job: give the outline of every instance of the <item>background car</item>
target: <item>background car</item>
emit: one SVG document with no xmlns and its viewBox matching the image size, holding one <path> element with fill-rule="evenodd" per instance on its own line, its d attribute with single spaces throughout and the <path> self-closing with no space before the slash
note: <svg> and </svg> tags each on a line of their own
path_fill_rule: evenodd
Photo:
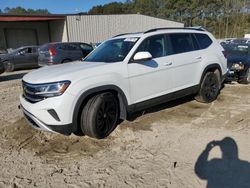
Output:
<svg viewBox="0 0 250 188">
<path fill-rule="evenodd" d="M 29 68 L 38 67 L 38 46 L 24 46 L 26 47 L 21 47 L 9 53 L 1 55 L 1 61 L 4 65 L 5 69 L 6 72 L 10 72 L 16 70 L 14 69 L 18 69 Z"/>
<path fill-rule="evenodd" d="M 85 43 L 69 42 L 65 43 L 49 43 L 45 44 L 39 48 L 39 53 L 38 62 L 39 66 L 43 66 L 57 64 L 65 63 L 77 60 L 80 60 L 88 55 L 93 49 L 94 48 L 90 45 Z"/>
<path fill-rule="evenodd" d="M 245 84 L 249 84 L 250 82 L 250 44 L 245 44 L 247 43 L 242 44 L 238 43 L 236 44 L 230 43 L 232 44 L 223 45 L 226 54 L 228 66 L 227 81 L 236 81 L 239 83 Z"/>
</svg>

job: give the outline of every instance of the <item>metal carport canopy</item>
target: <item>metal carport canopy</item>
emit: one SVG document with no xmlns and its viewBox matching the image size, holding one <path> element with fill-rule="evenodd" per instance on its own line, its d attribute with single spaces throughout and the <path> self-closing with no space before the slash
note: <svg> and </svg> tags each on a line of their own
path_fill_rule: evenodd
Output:
<svg viewBox="0 0 250 188">
<path fill-rule="evenodd" d="M 6 15 L 0 14 L 0 21 L 12 22 L 19 21 L 42 21 L 59 20 L 63 20 L 65 19 L 65 15 Z"/>
</svg>

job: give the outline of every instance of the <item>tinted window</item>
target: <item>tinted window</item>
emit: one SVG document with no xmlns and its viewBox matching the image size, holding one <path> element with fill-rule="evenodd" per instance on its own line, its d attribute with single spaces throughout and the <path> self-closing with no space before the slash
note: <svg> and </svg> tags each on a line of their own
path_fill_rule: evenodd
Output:
<svg viewBox="0 0 250 188">
<path fill-rule="evenodd" d="M 42 45 L 39 49 L 39 51 L 48 51 L 51 46 L 51 44 L 46 44 Z"/>
<path fill-rule="evenodd" d="M 93 47 L 89 45 L 85 44 L 80 44 L 81 49 L 86 50 L 92 51 L 93 49 Z"/>
<path fill-rule="evenodd" d="M 156 35 L 158 36 L 153 36 L 146 39 L 142 42 L 137 50 L 137 52 L 140 52 L 145 51 L 149 52 L 152 56 L 154 58 L 162 57 L 167 55 L 166 50 L 165 43 L 165 39 L 164 35 Z"/>
<path fill-rule="evenodd" d="M 68 50 L 72 51 L 76 50 L 80 50 L 80 47 L 76 44 L 70 43 L 66 43 L 68 44 L 60 44 L 58 48 L 62 50 Z"/>
<path fill-rule="evenodd" d="M 32 53 L 32 48 L 25 48 L 21 50 L 20 49 L 19 53 L 24 54 Z"/>
<path fill-rule="evenodd" d="M 193 38 L 191 34 L 187 33 L 177 33 L 175 34 L 169 34 L 170 39 L 171 41 L 173 52 L 174 54 L 183 53 L 191 51 L 198 50 L 198 47 L 199 46 L 195 45 L 195 41 L 193 41 Z"/>
<path fill-rule="evenodd" d="M 201 48 L 202 49 L 204 49 L 208 47 L 212 44 L 212 40 L 205 34 L 195 34 L 196 37 L 198 41 Z"/>
</svg>

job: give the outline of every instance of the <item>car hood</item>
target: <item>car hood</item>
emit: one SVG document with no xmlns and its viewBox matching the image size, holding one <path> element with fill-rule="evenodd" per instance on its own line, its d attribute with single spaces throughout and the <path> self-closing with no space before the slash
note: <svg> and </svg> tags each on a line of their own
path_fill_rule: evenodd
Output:
<svg viewBox="0 0 250 188">
<path fill-rule="evenodd" d="M 47 83 L 60 81 L 64 80 L 68 80 L 72 81 L 80 79 L 83 79 L 84 77 L 88 77 L 96 75 L 102 72 L 103 66 L 108 66 L 109 63 L 95 62 L 87 62 L 77 61 L 75 62 L 74 62 L 58 65 L 47 66 L 31 72 L 25 75 L 23 78 L 24 81 L 33 84 Z M 94 70 L 89 70 L 92 69 Z"/>
<path fill-rule="evenodd" d="M 9 54 L 0 54 L 0 59 L 5 59 L 9 57 L 11 55 Z"/>
</svg>

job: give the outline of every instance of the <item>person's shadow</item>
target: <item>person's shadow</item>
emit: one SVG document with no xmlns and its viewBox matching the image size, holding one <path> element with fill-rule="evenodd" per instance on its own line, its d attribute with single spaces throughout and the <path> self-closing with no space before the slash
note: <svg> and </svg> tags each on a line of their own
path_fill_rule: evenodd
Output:
<svg viewBox="0 0 250 188">
<path fill-rule="evenodd" d="M 207 180 L 207 188 L 250 188 L 250 163 L 246 161 L 240 160 L 238 157 L 238 148 L 236 142 L 231 137 L 227 137 L 220 141 L 213 141 L 209 143 L 199 157 L 195 165 L 195 172 L 199 178 Z M 208 159 L 209 153 L 215 146 L 219 146 L 221 150 L 222 154 L 222 158 L 216 158 L 209 161 Z"/>
</svg>

